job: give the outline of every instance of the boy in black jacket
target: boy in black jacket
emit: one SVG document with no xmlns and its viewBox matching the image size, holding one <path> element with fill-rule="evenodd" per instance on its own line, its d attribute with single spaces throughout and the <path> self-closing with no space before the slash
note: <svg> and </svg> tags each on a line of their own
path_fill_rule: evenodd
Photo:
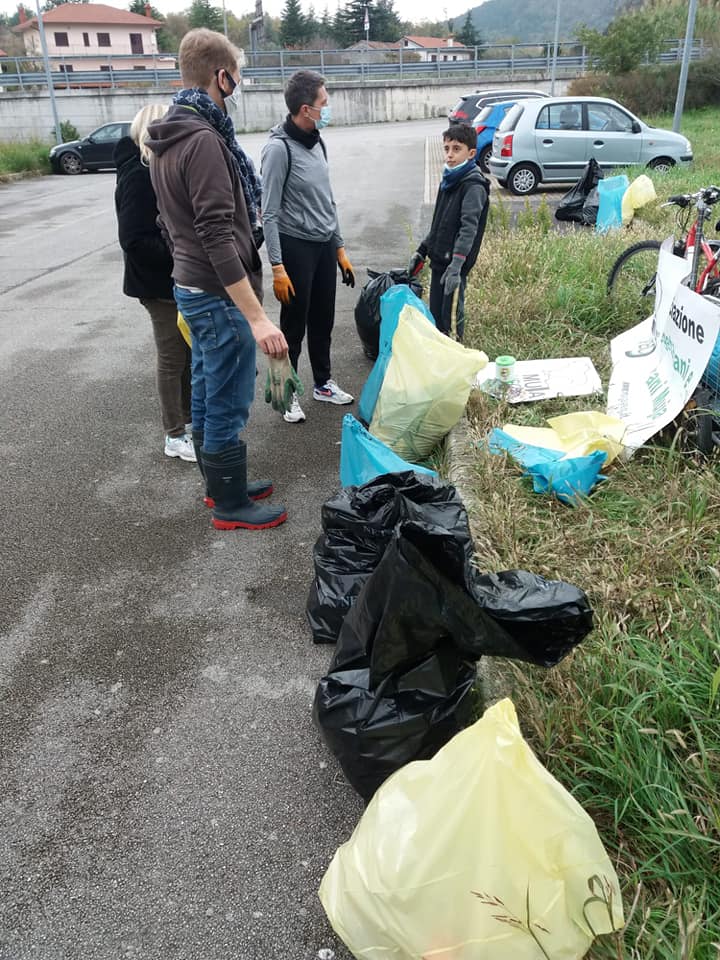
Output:
<svg viewBox="0 0 720 960">
<path fill-rule="evenodd" d="M 489 194 L 489 183 L 476 165 L 476 132 L 470 125 L 453 124 L 443 134 L 445 165 L 429 232 L 411 259 L 408 269 L 411 276 L 418 274 L 429 255 L 431 270 L 431 281 L 429 305 L 438 330 L 450 335 L 454 295 L 457 290 L 456 319 L 457 340 L 462 340 L 464 331 L 464 295 L 467 276 L 476 261 L 487 219 Z"/>
</svg>

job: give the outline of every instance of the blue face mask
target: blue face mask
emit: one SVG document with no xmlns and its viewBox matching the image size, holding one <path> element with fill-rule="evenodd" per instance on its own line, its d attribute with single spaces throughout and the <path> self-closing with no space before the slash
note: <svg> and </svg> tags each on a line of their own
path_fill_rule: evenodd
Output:
<svg viewBox="0 0 720 960">
<path fill-rule="evenodd" d="M 472 161 L 468 159 L 454 167 L 450 167 L 447 163 L 444 166 L 444 172 L 456 172 L 464 168 Z M 474 162 L 473 158 L 472 162 Z"/>
<path fill-rule="evenodd" d="M 331 109 L 330 105 L 326 105 L 320 108 L 311 108 L 314 109 L 319 109 L 320 113 L 319 119 L 314 120 L 315 126 L 317 130 L 321 130 L 329 125 L 331 121 Z"/>
</svg>

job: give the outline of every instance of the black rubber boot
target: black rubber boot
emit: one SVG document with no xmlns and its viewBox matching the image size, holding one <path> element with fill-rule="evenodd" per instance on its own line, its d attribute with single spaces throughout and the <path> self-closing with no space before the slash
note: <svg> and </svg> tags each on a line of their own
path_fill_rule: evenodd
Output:
<svg viewBox="0 0 720 960">
<path fill-rule="evenodd" d="M 202 448 L 204 441 L 204 432 L 192 430 L 192 438 L 197 460 L 197 464 L 200 471 L 205 482 L 205 493 L 203 499 L 204 504 L 211 509 L 216 505 L 213 499 L 208 493 L 203 460 Z M 254 501 L 261 500 L 269 496 L 273 493 L 273 483 L 269 480 L 261 480 L 257 481 L 249 481 L 247 487 L 248 497 Z"/>
<path fill-rule="evenodd" d="M 202 453 L 208 496 L 214 500 L 213 515 L 213 525 L 219 530 L 245 529 L 256 530 L 279 526 L 287 519 L 287 513 L 284 507 L 277 504 L 271 505 L 258 505 L 249 498 L 247 490 L 247 459 L 246 444 L 240 440 L 237 446 L 230 447 L 216 454 Z"/>
</svg>

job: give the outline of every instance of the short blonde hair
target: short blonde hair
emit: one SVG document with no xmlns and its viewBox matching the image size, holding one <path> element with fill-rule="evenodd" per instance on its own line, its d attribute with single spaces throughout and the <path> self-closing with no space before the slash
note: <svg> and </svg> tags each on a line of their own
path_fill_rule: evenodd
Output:
<svg viewBox="0 0 720 960">
<path fill-rule="evenodd" d="M 150 104 L 142 108 L 136 115 L 131 123 L 130 132 L 130 137 L 140 149 L 141 159 L 146 165 L 149 165 L 150 153 L 146 143 L 147 139 L 148 127 L 150 123 L 163 117 L 167 111 L 167 106 L 163 104 Z"/>
<path fill-rule="evenodd" d="M 240 58 L 240 52 L 224 35 L 206 28 L 195 28 L 184 35 L 179 49 L 178 58 L 182 81 L 185 87 L 198 87 L 207 90 L 217 70 L 236 71 Z"/>
</svg>

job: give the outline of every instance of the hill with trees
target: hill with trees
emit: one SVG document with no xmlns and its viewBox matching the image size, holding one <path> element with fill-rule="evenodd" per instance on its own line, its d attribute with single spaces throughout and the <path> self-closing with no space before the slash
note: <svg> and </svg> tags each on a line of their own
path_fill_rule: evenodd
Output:
<svg viewBox="0 0 720 960">
<path fill-rule="evenodd" d="M 525 42 L 551 40 L 554 34 L 556 6 L 551 0 L 486 0 L 486 2 L 469 10 L 471 23 L 478 35 L 485 41 Z M 604 30 L 622 6 L 621 0 L 596 0 L 591 5 L 585 0 L 561 0 L 560 40 L 572 39 L 581 26 Z M 459 34 L 466 26 L 467 13 L 454 19 L 452 27 L 454 33 Z"/>
</svg>

